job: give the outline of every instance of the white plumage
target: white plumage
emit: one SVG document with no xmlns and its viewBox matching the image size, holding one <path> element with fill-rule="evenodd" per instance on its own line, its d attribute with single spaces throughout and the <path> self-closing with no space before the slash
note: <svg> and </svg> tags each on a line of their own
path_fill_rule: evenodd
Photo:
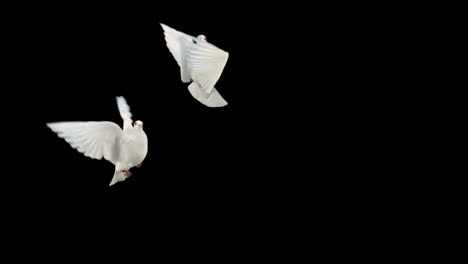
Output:
<svg viewBox="0 0 468 264">
<path fill-rule="evenodd" d="M 148 148 L 146 134 L 143 130 L 143 123 L 137 120 L 132 127 L 132 122 L 130 108 L 123 97 L 117 97 L 117 103 L 120 114 L 124 122 L 123 126 L 123 130 L 115 123 L 106 121 L 98 122 L 91 121 L 89 122 L 66 122 L 48 123 L 47 126 L 53 131 L 57 133 L 59 137 L 63 138 L 74 148 L 88 157 L 96 159 L 102 159 L 103 157 L 115 165 L 115 170 L 113 178 L 110 184 L 111 185 L 124 180 L 131 175 L 130 168 L 141 164 L 146 156 Z"/>
<path fill-rule="evenodd" d="M 161 23 L 163 29 L 167 46 L 180 67 L 182 81 L 186 83 L 192 81 L 188 88 L 193 97 L 207 106 L 212 107 L 221 107 L 227 105 L 227 102 L 223 99 L 214 86 L 220 77 L 227 62 L 229 55 L 228 53 L 205 41 L 205 37 L 201 35 L 197 38 L 178 31 L 167 26 Z"/>
</svg>

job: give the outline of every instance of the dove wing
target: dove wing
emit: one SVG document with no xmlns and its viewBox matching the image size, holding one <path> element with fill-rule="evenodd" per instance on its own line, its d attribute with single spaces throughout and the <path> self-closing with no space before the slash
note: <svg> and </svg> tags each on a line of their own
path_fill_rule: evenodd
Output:
<svg viewBox="0 0 468 264">
<path fill-rule="evenodd" d="M 116 164 L 119 158 L 120 147 L 122 136 L 122 130 L 117 124 L 110 122 L 104 121 L 102 122 L 66 122 L 48 123 L 47 126 L 53 131 L 58 134 L 59 138 L 64 138 L 71 146 L 88 157 L 96 159 L 100 159 L 103 157 L 114 164 Z"/>
<path fill-rule="evenodd" d="M 193 37 L 181 32 L 171 28 L 161 23 L 162 29 L 163 27 L 167 47 L 177 62 L 180 68 L 181 72 L 181 78 L 183 82 L 187 83 L 191 81 L 190 73 L 187 67 L 187 64 L 185 58 L 186 49 L 192 44 Z"/>
<path fill-rule="evenodd" d="M 216 83 L 220 77 L 227 62 L 229 56 L 228 52 L 226 52 L 209 43 L 195 39 L 188 49 L 186 54 L 187 66 L 190 72 L 192 80 L 198 84 L 207 93 L 211 93 Z"/>
</svg>

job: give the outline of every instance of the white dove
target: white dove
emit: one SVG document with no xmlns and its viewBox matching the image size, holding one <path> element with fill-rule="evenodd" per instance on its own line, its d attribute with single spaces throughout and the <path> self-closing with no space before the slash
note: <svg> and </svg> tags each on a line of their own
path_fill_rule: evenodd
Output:
<svg viewBox="0 0 468 264">
<path fill-rule="evenodd" d="M 207 42 L 205 35 L 200 35 L 196 38 L 171 28 L 161 23 L 165 36 L 166 43 L 168 48 L 174 57 L 180 67 L 182 82 L 187 83 L 193 81 L 188 88 L 193 97 L 208 107 L 221 107 L 227 105 L 227 102 L 223 99 L 214 86 L 220 77 L 227 62 L 229 53 L 222 50 Z"/>
<path fill-rule="evenodd" d="M 147 154 L 148 148 L 147 138 L 146 134 L 143 130 L 143 125 L 142 121 L 137 121 L 132 125 L 132 115 L 129 107 L 126 101 L 123 97 L 117 97 L 117 103 L 120 114 L 123 120 L 123 130 L 115 123 L 106 121 L 98 122 L 67 122 L 47 123 L 48 127 L 58 134 L 59 137 L 63 138 L 74 148 L 86 156 L 96 159 L 100 159 L 103 157 L 115 165 L 115 172 L 111 182 L 110 186 L 131 176 L 130 168 L 135 166 L 140 167 Z"/>
</svg>

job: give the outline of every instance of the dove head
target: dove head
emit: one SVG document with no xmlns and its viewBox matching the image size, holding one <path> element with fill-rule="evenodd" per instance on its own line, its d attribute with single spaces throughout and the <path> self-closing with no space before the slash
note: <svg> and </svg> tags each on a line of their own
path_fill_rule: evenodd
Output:
<svg viewBox="0 0 468 264">
<path fill-rule="evenodd" d="M 134 122 L 134 127 L 144 128 L 143 127 L 143 122 L 139 120 Z"/>
<path fill-rule="evenodd" d="M 198 39 L 206 42 L 207 40 L 205 36 L 203 35 L 198 35 L 197 38 Z"/>
</svg>

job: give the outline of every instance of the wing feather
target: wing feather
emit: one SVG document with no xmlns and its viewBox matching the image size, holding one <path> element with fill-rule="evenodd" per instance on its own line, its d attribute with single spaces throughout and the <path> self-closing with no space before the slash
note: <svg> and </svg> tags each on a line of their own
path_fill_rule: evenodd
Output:
<svg viewBox="0 0 468 264">
<path fill-rule="evenodd" d="M 199 84 L 200 87 L 210 94 L 216 83 L 219 79 L 227 62 L 229 56 L 228 52 L 226 52 L 209 43 L 202 41 L 198 41 L 192 44 L 188 50 L 186 55 L 187 65 L 190 71 L 192 79 Z"/>
<path fill-rule="evenodd" d="M 119 96 L 121 97 L 116 97 L 119 112 L 124 122 L 123 126 L 123 130 L 127 130 L 127 129 L 132 127 L 132 124 L 133 122 L 131 118 L 132 118 L 132 113 L 130 112 L 130 108 L 125 99 L 126 98 Z"/>
<path fill-rule="evenodd" d="M 103 157 L 114 164 L 118 161 L 120 147 L 122 136 L 122 130 L 117 124 L 105 121 L 103 122 L 66 122 L 48 123 L 47 126 L 61 138 L 65 139 L 71 146 L 88 157 L 96 159 L 102 159 Z"/>
<path fill-rule="evenodd" d="M 161 23 L 162 29 L 163 27 L 167 47 L 175 59 L 180 68 L 181 74 L 181 78 L 184 83 L 190 82 L 191 78 L 189 69 L 187 67 L 185 59 L 185 51 L 187 47 L 191 45 L 193 37 L 181 32 L 171 28 Z"/>
</svg>

